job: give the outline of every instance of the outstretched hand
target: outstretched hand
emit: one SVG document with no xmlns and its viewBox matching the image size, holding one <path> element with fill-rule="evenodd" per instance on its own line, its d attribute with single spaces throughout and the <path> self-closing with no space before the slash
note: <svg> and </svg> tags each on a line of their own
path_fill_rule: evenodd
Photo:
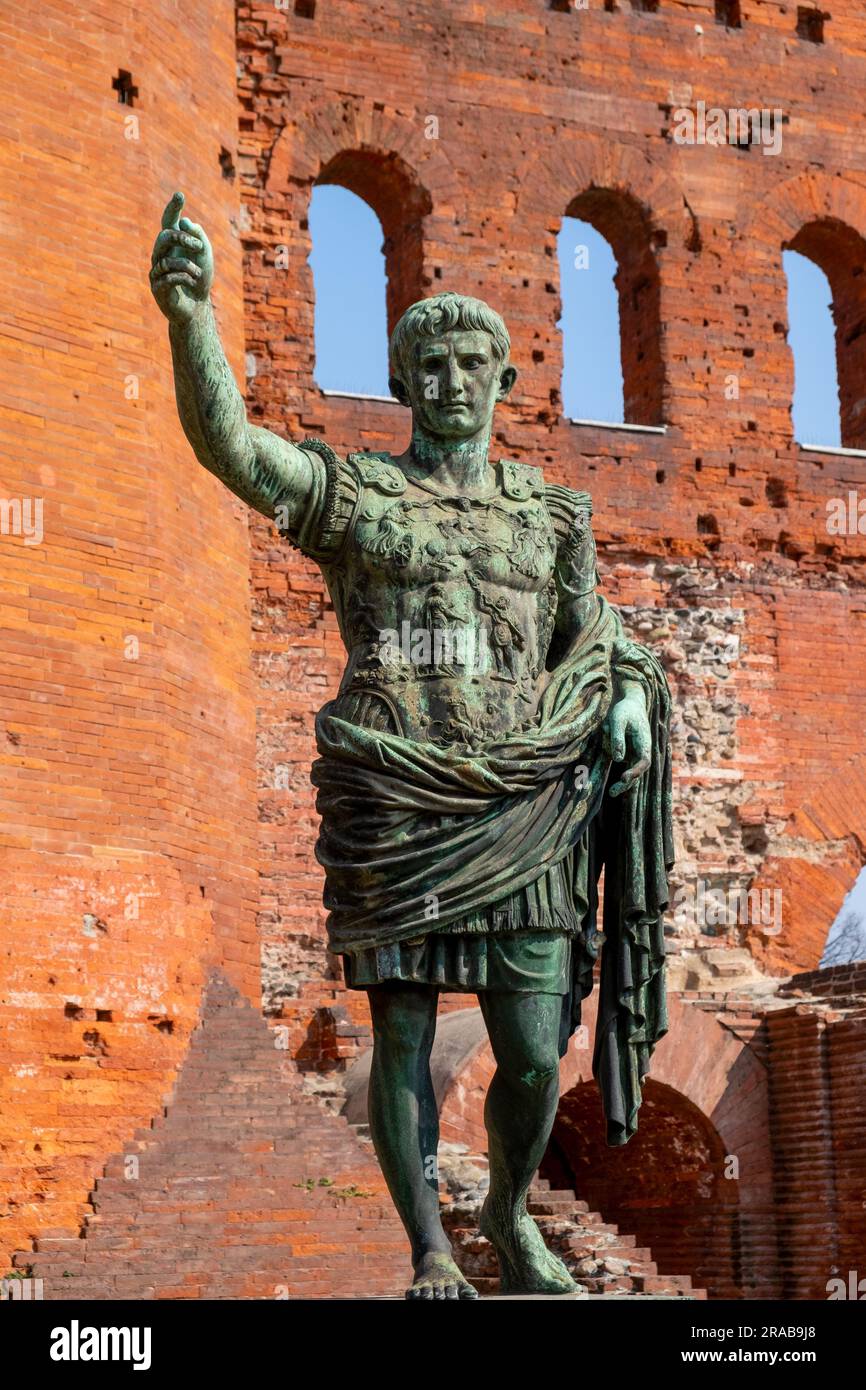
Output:
<svg viewBox="0 0 866 1390">
<path fill-rule="evenodd" d="M 167 205 L 162 215 L 162 228 L 154 243 L 150 276 L 151 290 L 162 312 L 170 322 L 185 323 L 191 319 L 200 305 L 207 301 L 213 281 L 214 267 L 212 250 L 208 239 L 200 226 L 180 216 L 185 200 L 182 192 L 175 192 Z"/>
<path fill-rule="evenodd" d="M 614 763 L 628 763 L 619 780 L 609 788 L 610 795 L 615 797 L 634 788 L 640 778 L 650 766 L 652 755 L 652 735 L 642 694 L 628 693 L 611 707 L 604 728 L 604 748 Z"/>
</svg>

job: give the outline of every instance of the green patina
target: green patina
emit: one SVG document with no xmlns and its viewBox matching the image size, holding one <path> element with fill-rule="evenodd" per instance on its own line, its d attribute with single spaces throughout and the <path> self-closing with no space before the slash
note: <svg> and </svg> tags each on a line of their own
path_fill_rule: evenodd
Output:
<svg viewBox="0 0 866 1390">
<path fill-rule="evenodd" d="M 153 293 L 169 322 L 179 416 L 198 460 L 321 566 L 348 654 L 339 693 L 318 715 L 315 769 L 330 946 L 344 958 L 348 985 L 368 990 L 375 1031 L 369 1100 L 371 1130 L 383 1172 L 410 1239 L 415 1270 L 412 1298 L 472 1298 L 474 1291 L 455 1266 L 440 1222 L 436 1164 L 438 1117 L 428 1066 L 440 989 L 477 992 L 497 1065 L 485 1107 L 492 1179 L 480 1226 L 497 1249 L 504 1291 L 562 1293 L 575 1287 L 566 1267 L 547 1250 L 526 1208 L 527 1188 L 545 1150 L 558 1100 L 558 1062 L 577 1023 L 601 951 L 600 995 L 593 1066 L 604 1101 L 610 1144 L 624 1144 L 636 1129 L 642 1086 L 654 1044 L 666 1029 L 663 921 L 671 859 L 669 696 L 664 675 L 652 653 L 627 638 L 618 617 L 599 594 L 589 494 L 545 482 L 541 469 L 488 454 L 494 410 L 515 385 L 508 334 L 502 319 L 480 300 L 441 294 L 408 308 L 391 337 L 392 392 L 412 413 L 412 440 L 403 454 L 337 454 L 321 439 L 294 444 L 247 422 L 244 403 L 222 351 L 210 300 L 214 261 L 203 229 L 181 217 L 182 194 L 167 206 L 150 269 Z M 603 935 L 597 929 L 598 879 L 605 870 Z"/>
</svg>

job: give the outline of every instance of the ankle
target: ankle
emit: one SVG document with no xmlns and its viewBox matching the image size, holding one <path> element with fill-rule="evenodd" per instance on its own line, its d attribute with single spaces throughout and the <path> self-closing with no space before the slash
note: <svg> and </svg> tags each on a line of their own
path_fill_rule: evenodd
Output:
<svg viewBox="0 0 866 1390">
<path fill-rule="evenodd" d="M 453 1253 L 451 1244 L 444 1235 L 438 1240 L 426 1241 L 413 1248 L 412 1255 L 413 1268 L 417 1268 L 424 1260 L 431 1260 L 435 1257 L 442 1259 L 453 1259 Z"/>
</svg>

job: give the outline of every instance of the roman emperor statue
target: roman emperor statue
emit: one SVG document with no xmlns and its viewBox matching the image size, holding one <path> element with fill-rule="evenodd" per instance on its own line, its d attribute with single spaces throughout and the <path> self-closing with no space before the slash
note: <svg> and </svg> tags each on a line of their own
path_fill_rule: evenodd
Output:
<svg viewBox="0 0 866 1390">
<path fill-rule="evenodd" d="M 429 1063 L 441 990 L 477 994 L 497 1067 L 485 1103 L 491 1178 L 480 1227 L 497 1252 L 503 1293 L 565 1294 L 577 1287 L 564 1264 L 547 1249 L 525 1203 L 529 1185 L 545 1151 L 559 1100 L 559 1067 L 600 963 L 593 1063 L 611 1145 L 624 1144 L 634 1132 L 652 1048 L 666 1030 L 663 917 L 671 861 L 670 701 L 665 675 L 652 653 L 628 638 L 617 615 L 599 593 L 590 494 L 545 480 L 541 468 L 523 459 L 493 459 L 489 451 L 494 410 L 516 383 L 503 319 L 480 300 L 443 292 L 408 307 L 390 341 L 391 393 L 411 414 L 411 439 L 403 452 L 339 452 L 317 437 L 293 443 L 251 423 L 221 346 L 210 299 L 214 260 L 204 229 L 182 216 L 183 195 L 173 195 L 153 250 L 150 287 L 168 322 L 180 421 L 199 462 L 249 505 L 275 521 L 285 540 L 320 565 L 347 653 L 340 689 L 318 714 L 314 768 L 330 949 L 342 958 L 346 985 L 368 993 L 374 1037 L 368 1112 L 376 1154 L 410 1242 L 415 1276 L 406 1296 L 429 1299 L 475 1298 L 476 1292 L 457 1267 L 441 1223 L 436 1167 L 438 1120 Z M 603 869 L 602 931 L 597 926 Z"/>
</svg>

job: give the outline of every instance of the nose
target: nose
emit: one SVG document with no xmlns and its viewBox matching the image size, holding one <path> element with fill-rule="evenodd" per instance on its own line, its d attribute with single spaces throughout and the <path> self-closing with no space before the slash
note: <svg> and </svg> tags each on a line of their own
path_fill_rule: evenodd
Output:
<svg viewBox="0 0 866 1390">
<path fill-rule="evenodd" d="M 452 360 L 447 363 L 443 376 L 443 388 L 445 401 L 452 401 L 462 394 L 463 382 L 457 361 Z"/>
</svg>

